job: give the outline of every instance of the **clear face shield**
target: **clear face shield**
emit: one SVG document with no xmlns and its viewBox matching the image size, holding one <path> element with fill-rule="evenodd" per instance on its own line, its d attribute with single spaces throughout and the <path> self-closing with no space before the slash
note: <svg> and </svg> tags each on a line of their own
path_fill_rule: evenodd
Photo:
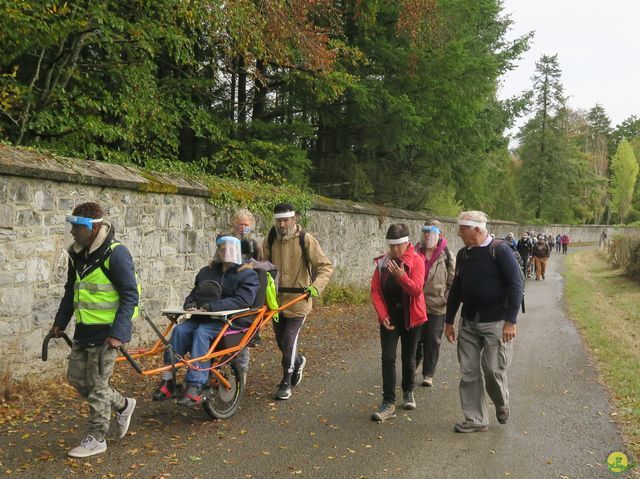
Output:
<svg viewBox="0 0 640 479">
<path fill-rule="evenodd" d="M 231 236 L 222 236 L 216 240 L 216 247 L 215 261 L 222 263 L 230 263 L 238 265 L 242 265 L 242 258 L 241 243 L 239 239 Z"/>
<path fill-rule="evenodd" d="M 94 224 L 103 222 L 103 218 L 97 218 L 97 219 L 71 215 L 67 215 L 65 218 L 64 245 L 65 250 L 69 250 L 75 243 L 82 248 L 85 248 L 90 246 L 92 234 L 93 234 Z"/>
<path fill-rule="evenodd" d="M 422 227 L 423 239 L 423 244 L 427 249 L 431 249 L 435 248 L 439 240 L 440 230 L 435 226 L 426 225 Z"/>
</svg>

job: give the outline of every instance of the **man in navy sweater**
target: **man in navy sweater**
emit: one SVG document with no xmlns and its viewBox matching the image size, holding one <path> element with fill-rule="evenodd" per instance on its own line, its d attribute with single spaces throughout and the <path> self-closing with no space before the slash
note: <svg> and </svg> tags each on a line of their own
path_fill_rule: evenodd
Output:
<svg viewBox="0 0 640 479">
<path fill-rule="evenodd" d="M 462 212 L 458 218 L 459 235 L 465 246 L 458 252 L 456 262 L 456 273 L 449 293 L 446 316 L 445 335 L 452 344 L 456 339 L 454 321 L 461 302 L 462 306 L 457 348 L 461 371 L 459 390 L 465 421 L 455 425 L 455 431 L 462 433 L 487 431 L 489 422 L 484 387 L 496 407 L 496 417 L 501 424 L 505 424 L 509 416 L 509 398 L 507 370 L 512 358 L 513 340 L 516 334 L 516 322 L 519 308 L 522 302 L 523 286 L 518 263 L 510 247 L 505 243 L 496 241 L 488 235 L 486 227 L 487 216 L 481 211 Z"/>
</svg>

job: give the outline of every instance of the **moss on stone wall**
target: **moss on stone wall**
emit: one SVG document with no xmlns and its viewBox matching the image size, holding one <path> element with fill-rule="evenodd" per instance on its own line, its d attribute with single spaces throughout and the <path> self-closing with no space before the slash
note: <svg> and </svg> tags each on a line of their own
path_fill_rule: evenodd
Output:
<svg viewBox="0 0 640 479">
<path fill-rule="evenodd" d="M 179 190 L 177 186 L 173 184 L 163 181 L 158 178 L 151 172 L 144 171 L 140 171 L 140 175 L 147 179 L 148 183 L 142 185 L 140 189 L 145 192 L 153 193 L 157 193 L 176 194 Z"/>
</svg>

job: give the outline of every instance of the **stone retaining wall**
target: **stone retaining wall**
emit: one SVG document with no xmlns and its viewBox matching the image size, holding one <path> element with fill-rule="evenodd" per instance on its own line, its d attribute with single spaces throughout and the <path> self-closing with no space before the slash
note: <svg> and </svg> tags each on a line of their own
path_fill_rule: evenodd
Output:
<svg viewBox="0 0 640 479">
<path fill-rule="evenodd" d="M 29 371 L 60 367 L 67 348 L 61 341 L 52 341 L 49 363 L 39 362 L 41 343 L 51 324 L 63 292 L 67 263 L 63 246 L 64 218 L 78 203 L 95 200 L 104 207 L 119 239 L 130 249 L 142 282 L 144 308 L 157 320 L 160 308 L 180 304 L 192 286 L 195 274 L 213 255 L 213 238 L 217 232 L 228 227 L 231 212 L 215 208 L 207 200 L 209 193 L 206 187 L 195 181 L 162 174 L 151 175 L 123 166 L 64 158 L 0 146 L 0 349 L 3 359 L 0 370 L 10 367 L 16 378 Z M 334 282 L 367 287 L 372 269 L 372 258 L 385 251 L 384 233 L 392 222 L 406 222 L 415 233 L 414 239 L 418 239 L 426 214 L 318 197 L 308 216 L 310 232 L 316 236 L 335 265 Z M 553 233 L 565 231 L 576 241 L 598 241 L 603 226 L 566 226 L 558 225 L 545 228 Z M 518 234 L 526 228 L 507 222 L 493 222 L 490 229 L 500 238 L 510 231 Z M 454 219 L 440 218 L 455 251 L 459 246 Z M 136 322 L 134 343 L 144 342 L 151 338 L 151 330 L 141 320 Z M 621 228 L 615 230 L 615 234 L 640 235 L 639 229 Z M 264 233 L 268 228 L 270 219 L 258 218 L 258 226 Z M 614 235 L 614 228 L 607 228 L 609 235 Z"/>
</svg>

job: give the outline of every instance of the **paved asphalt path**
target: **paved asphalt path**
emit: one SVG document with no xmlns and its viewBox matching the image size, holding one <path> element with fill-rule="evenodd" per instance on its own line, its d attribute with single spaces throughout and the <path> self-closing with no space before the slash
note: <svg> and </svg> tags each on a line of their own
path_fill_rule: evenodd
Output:
<svg viewBox="0 0 640 479">
<path fill-rule="evenodd" d="M 241 410 L 228 421 L 208 421 L 202 410 L 186 410 L 170 403 L 153 403 L 147 399 L 154 383 L 127 380 L 120 389 L 137 395 L 140 401 L 128 436 L 122 440 L 110 439 L 107 454 L 81 461 L 67 460 L 64 452 L 81 438 L 84 417 L 52 419 L 26 440 L 14 433 L 0 435 L 1 470 L 13 470 L 7 477 L 81 477 L 262 478 L 294 476 L 332 478 L 613 478 L 605 463 L 610 451 L 625 450 L 618 427 L 612 422 L 607 394 L 597 379 L 597 373 L 573 324 L 567 319 L 563 307 L 562 255 L 553 255 L 545 281 L 527 280 L 527 314 L 520 316 L 513 363 L 510 370 L 511 416 L 508 425 L 499 425 L 493 416 L 488 433 L 455 434 L 452 425 L 461 418 L 458 391 L 459 372 L 454 346 L 444 340 L 434 388 L 416 388 L 417 410 L 410 412 L 399 410 L 398 418 L 382 424 L 372 423 L 369 417 L 381 399 L 380 345 L 373 311 L 369 305 L 355 308 L 317 310 L 306 325 L 300 347 L 309 359 L 304 378 L 289 401 L 277 402 L 270 398 L 278 378 L 278 361 L 269 336 L 252 355 L 251 372 Z M 33 455 L 45 451 L 49 460 L 31 461 L 21 472 L 16 469 L 27 460 L 27 447 Z M 133 379 L 134 373 L 125 371 L 124 376 Z"/>
</svg>

